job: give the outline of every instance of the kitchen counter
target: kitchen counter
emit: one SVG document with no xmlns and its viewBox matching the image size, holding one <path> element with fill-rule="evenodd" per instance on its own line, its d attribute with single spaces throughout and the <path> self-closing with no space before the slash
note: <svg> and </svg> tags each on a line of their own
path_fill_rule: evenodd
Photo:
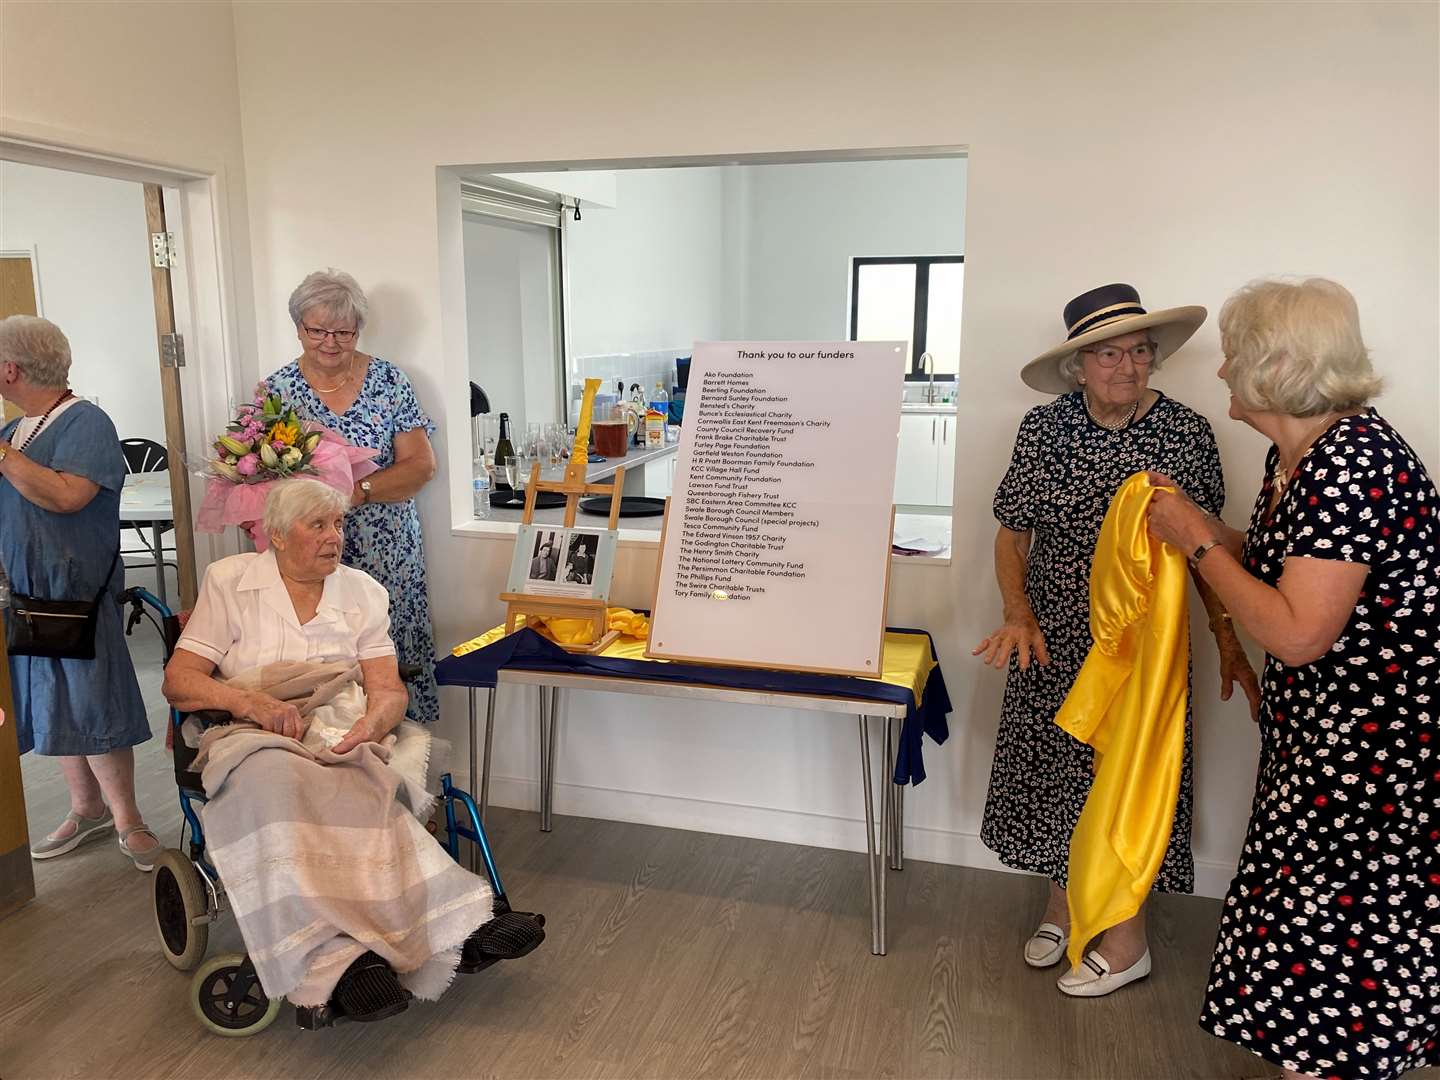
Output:
<svg viewBox="0 0 1440 1080">
<path fill-rule="evenodd" d="M 587 483 L 593 483 L 611 477 L 618 468 L 623 465 L 627 471 L 627 485 L 634 472 L 647 463 L 661 459 L 678 451 L 678 442 L 657 448 L 639 447 L 631 447 L 623 459 L 611 458 L 599 463 L 592 460 L 588 465 L 586 473 Z M 560 479 L 563 474 L 563 467 L 551 468 L 547 466 L 542 472 L 542 479 Z"/>
<path fill-rule="evenodd" d="M 611 478 L 621 465 L 625 468 L 624 494 L 630 496 L 644 496 L 644 466 L 672 455 L 678 451 L 678 442 L 659 448 L 632 447 L 623 459 L 611 458 L 601 462 L 590 461 L 586 471 L 586 483 L 595 483 Z M 659 532 L 662 516 L 641 518 L 620 518 L 622 528 Z M 547 509 L 536 509 L 532 519 L 536 524 L 563 525 L 564 506 Z M 492 509 L 491 522 L 520 523 L 523 517 L 523 508 L 504 509 L 496 507 Z M 582 511 L 577 513 L 576 524 L 603 528 L 608 518 L 603 515 L 592 515 Z M 542 471 L 542 480 L 558 480 L 563 476 L 563 466 L 546 466 Z"/>
<path fill-rule="evenodd" d="M 942 403 L 929 404 L 922 402 L 903 402 L 902 407 L 902 413 L 907 414 L 942 415 L 955 415 L 957 406 L 953 403 L 946 404 Z"/>
</svg>

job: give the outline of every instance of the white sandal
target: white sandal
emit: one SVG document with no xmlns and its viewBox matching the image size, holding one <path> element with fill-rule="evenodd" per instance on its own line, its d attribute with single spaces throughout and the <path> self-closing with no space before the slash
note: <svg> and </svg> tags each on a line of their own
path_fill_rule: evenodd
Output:
<svg viewBox="0 0 1440 1080">
<path fill-rule="evenodd" d="M 1024 953 L 1025 962 L 1030 966 L 1036 968 L 1044 968 L 1052 966 L 1064 956 L 1069 939 L 1068 933 L 1054 923 L 1044 922 L 1035 931 L 1025 944 Z"/>
<path fill-rule="evenodd" d="M 142 872 L 152 872 L 165 850 L 164 844 L 156 834 L 146 826 L 142 824 L 127 828 L 119 833 L 118 843 L 123 853 L 132 860 L 136 868 Z M 138 834 L 145 834 L 156 840 L 155 846 L 145 851 L 134 851 L 128 843 L 129 838 Z"/>
</svg>

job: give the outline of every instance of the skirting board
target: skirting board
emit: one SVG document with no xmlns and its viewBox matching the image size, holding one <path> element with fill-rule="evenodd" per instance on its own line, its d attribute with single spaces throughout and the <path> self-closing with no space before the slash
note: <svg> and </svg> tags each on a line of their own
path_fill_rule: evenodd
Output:
<svg viewBox="0 0 1440 1080">
<path fill-rule="evenodd" d="M 731 803 L 562 783 L 555 781 L 555 814 L 579 816 L 858 852 L 865 851 L 863 820 Z M 908 825 L 905 829 L 905 855 L 922 861 L 1007 872 L 1018 872 L 1002 865 L 976 834 Z M 536 812 L 539 805 L 539 783 L 531 778 L 491 776 L 490 800 L 493 805 Z M 1223 898 L 1236 869 L 1233 864 L 1196 860 L 1195 895 Z M 924 787 L 907 791 L 907 799 L 924 798 Z"/>
</svg>

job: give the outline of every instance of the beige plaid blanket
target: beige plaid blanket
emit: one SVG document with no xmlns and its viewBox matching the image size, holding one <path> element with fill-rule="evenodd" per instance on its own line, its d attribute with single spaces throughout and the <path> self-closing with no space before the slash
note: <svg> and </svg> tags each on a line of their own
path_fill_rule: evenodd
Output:
<svg viewBox="0 0 1440 1080">
<path fill-rule="evenodd" d="M 452 981 L 463 940 L 492 915 L 493 896 L 488 882 L 460 868 L 420 823 L 433 807 L 434 739 L 424 728 L 407 722 L 381 743 L 364 743 L 338 757 L 330 749 L 366 709 L 357 666 L 341 664 L 283 663 L 240 673 L 228 685 L 260 690 L 295 704 L 311 723 L 302 741 L 272 734 L 244 721 L 206 731 L 197 761 L 208 800 L 201 811 L 206 843 L 264 990 L 272 998 L 286 996 L 297 1005 L 317 1006 L 327 1002 L 346 967 L 367 949 L 385 958 L 416 997 L 434 1000 Z"/>
</svg>

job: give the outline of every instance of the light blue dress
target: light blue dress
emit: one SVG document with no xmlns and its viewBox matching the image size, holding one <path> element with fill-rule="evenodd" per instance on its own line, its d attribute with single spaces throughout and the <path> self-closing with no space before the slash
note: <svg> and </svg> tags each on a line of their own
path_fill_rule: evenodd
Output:
<svg viewBox="0 0 1440 1080">
<path fill-rule="evenodd" d="M 400 502 L 371 503 L 355 507 L 346 516 L 342 561 L 369 574 L 387 590 L 390 600 L 391 633 L 400 663 L 419 665 L 423 675 L 409 683 L 408 719 L 427 723 L 439 719 L 438 691 L 433 673 L 436 659 L 429 608 L 424 551 L 418 512 L 413 498 Z M 432 436 L 437 426 L 422 409 L 407 376 L 398 367 L 376 357 L 371 360 L 357 401 L 340 417 L 330 410 L 313 390 L 294 361 L 267 377 L 267 389 L 280 395 L 303 418 L 323 424 L 355 445 L 379 451 L 374 461 L 382 469 L 395 463 L 394 438 L 419 427 Z"/>
<path fill-rule="evenodd" d="M 119 505 L 126 469 L 118 438 L 110 418 L 94 404 L 80 401 L 49 421 L 25 448 L 24 455 L 36 464 L 90 480 L 100 486 L 99 492 L 85 508 L 73 514 L 52 513 L 25 499 L 8 480 L 0 476 L 0 559 L 14 592 L 59 600 L 93 600 L 119 546 Z M 20 754 L 33 750 L 44 756 L 96 755 L 136 745 L 151 738 L 145 707 L 125 640 L 118 597 L 124 588 L 124 561 L 116 561 L 98 611 L 96 657 L 93 661 L 11 656 L 9 662 L 13 686 Z M 0 438 L 10 441 L 19 420 L 0 428 Z"/>
</svg>

